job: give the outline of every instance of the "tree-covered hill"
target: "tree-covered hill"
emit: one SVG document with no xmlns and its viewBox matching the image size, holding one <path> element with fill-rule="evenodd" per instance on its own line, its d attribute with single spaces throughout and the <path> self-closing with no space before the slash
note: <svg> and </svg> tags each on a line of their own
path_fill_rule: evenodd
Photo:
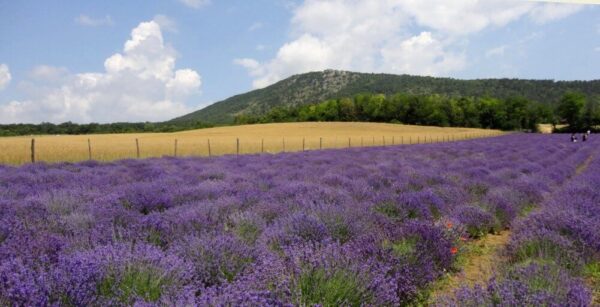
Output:
<svg viewBox="0 0 600 307">
<path fill-rule="evenodd" d="M 481 97 L 488 96 L 503 99 L 513 97 L 520 97 L 546 104 L 556 104 L 566 92 L 573 91 L 582 93 L 588 97 L 600 95 L 600 80 L 584 81 L 526 80 L 522 79 L 487 79 L 463 80 L 448 78 L 427 77 L 404 75 L 364 73 L 330 70 L 320 72 L 312 72 L 293 76 L 265 88 L 252 91 L 223 100 L 198 111 L 170 120 L 175 123 L 179 122 L 198 121 L 214 124 L 224 124 L 233 123 L 236 116 L 243 115 L 259 116 L 265 114 L 275 107 L 295 107 L 308 104 L 314 104 L 325 100 L 346 97 L 352 97 L 360 93 L 367 93 L 391 95 L 397 93 L 401 93 L 417 95 L 438 94 L 453 97 Z"/>
</svg>

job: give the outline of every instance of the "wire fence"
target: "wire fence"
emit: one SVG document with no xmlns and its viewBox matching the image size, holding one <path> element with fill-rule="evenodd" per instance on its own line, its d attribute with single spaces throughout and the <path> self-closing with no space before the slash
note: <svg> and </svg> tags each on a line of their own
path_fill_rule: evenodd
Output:
<svg viewBox="0 0 600 307">
<path fill-rule="evenodd" d="M 408 145 L 458 141 L 502 135 L 500 131 L 462 133 L 430 135 L 392 135 L 370 136 L 302 137 L 265 137 L 261 138 L 253 137 L 211 137 L 201 138 L 197 137 L 159 138 L 131 138 L 122 137 L 107 139 L 95 139 L 94 136 L 61 139 L 57 137 L 18 138 L 7 142 L 0 142 L 0 163 L 14 165 L 39 162 L 74 162 L 87 160 L 110 161 L 122 159 L 159 157 L 168 156 L 182 157 L 187 156 L 209 156 L 293 152 L 313 150 L 334 149 L 361 147 Z"/>
</svg>

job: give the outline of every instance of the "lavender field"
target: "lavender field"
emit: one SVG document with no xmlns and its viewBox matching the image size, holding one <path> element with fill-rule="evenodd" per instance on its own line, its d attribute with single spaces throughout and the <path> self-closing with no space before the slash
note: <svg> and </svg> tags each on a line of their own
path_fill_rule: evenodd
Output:
<svg viewBox="0 0 600 307">
<path fill-rule="evenodd" d="M 600 271 L 600 141 L 593 136 L 587 143 L 569 143 L 568 136 L 515 134 L 500 137 L 447 143 L 316 151 L 270 155 L 225 156 L 217 158 L 166 158 L 105 163 L 87 162 L 72 164 L 32 164 L 19 167 L 0 166 L 0 305 L 28 306 L 147 305 L 208 306 L 359 305 L 390 306 L 421 304 L 472 306 L 510 305 L 591 306 Z M 428 297 L 432 284 L 448 273 L 460 272 L 459 259 L 465 246 L 487 234 L 509 230 L 513 232 L 505 252 L 508 262 L 499 266 L 497 275 L 474 288 L 464 287 L 434 302 Z"/>
</svg>

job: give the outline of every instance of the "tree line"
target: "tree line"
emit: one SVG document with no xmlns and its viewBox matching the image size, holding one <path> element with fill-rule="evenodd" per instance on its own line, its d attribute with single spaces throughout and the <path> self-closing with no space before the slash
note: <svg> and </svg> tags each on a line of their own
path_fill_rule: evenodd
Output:
<svg viewBox="0 0 600 307">
<path fill-rule="evenodd" d="M 248 115 L 238 115 L 235 120 L 236 124 L 308 121 L 353 121 L 382 122 L 449 127 L 466 127 L 508 130 L 522 130 L 537 131 L 538 123 L 569 124 L 568 130 L 578 130 L 591 128 L 600 124 L 600 103 L 597 96 L 589 100 L 581 93 L 567 92 L 556 106 L 541 103 L 521 97 L 513 97 L 502 99 L 491 97 L 451 97 L 437 94 L 425 95 L 415 95 L 400 93 L 392 95 L 376 94 L 360 94 L 350 98 L 331 99 L 319 103 L 292 107 L 275 107 L 265 114 L 260 116 Z"/>
<path fill-rule="evenodd" d="M 600 124 L 600 96 L 588 97 L 578 92 L 566 92 L 557 105 L 544 104 L 521 97 L 512 97 L 504 99 L 489 97 L 452 97 L 438 94 L 424 95 L 417 95 L 400 93 L 392 95 L 376 94 L 358 94 L 351 98 L 330 99 L 319 103 L 290 107 L 274 107 L 263 115 L 240 115 L 235 118 L 235 124 L 244 124 L 313 121 L 349 121 L 382 122 L 449 127 L 466 127 L 508 130 L 523 130 L 536 131 L 539 123 L 565 124 L 569 126 L 555 131 L 562 132 L 572 132 L 588 130 L 598 131 Z M 164 122 L 111 123 L 101 124 L 97 123 L 79 124 L 68 122 L 57 124 L 48 123 L 34 124 L 8 124 L 0 125 L 0 136 L 38 135 L 45 134 L 92 134 L 158 132 L 170 132 L 213 127 L 213 125 L 198 121 Z"/>
<path fill-rule="evenodd" d="M 196 121 L 190 121 L 188 122 L 175 123 L 165 122 L 145 122 L 129 123 L 125 122 L 100 124 L 101 123 L 78 124 L 69 122 L 58 124 L 47 123 L 35 124 L 6 124 L 0 125 L 0 136 L 38 135 L 47 134 L 65 134 L 69 135 L 88 134 L 132 133 L 155 132 L 172 132 L 212 127 L 212 125 Z"/>
</svg>

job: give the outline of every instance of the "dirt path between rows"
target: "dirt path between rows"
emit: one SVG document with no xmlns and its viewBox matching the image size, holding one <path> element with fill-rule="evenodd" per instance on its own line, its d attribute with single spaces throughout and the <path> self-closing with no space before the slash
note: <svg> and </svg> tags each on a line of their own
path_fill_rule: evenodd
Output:
<svg viewBox="0 0 600 307">
<path fill-rule="evenodd" d="M 593 160 L 595 156 L 592 153 L 584 162 L 577 166 L 575 176 L 572 177 L 574 177 L 580 174 L 584 171 L 586 170 L 589 165 Z"/>
<path fill-rule="evenodd" d="M 454 291 L 463 286 L 473 287 L 477 284 L 484 285 L 501 267 L 507 260 L 504 251 L 509 242 L 512 231 L 510 229 L 502 231 L 500 234 L 490 234 L 483 238 L 467 244 L 467 251 L 464 256 L 464 261 L 461 272 L 449 275 L 435 283 L 430 302 L 436 302 L 440 297 L 453 295 Z M 594 160 L 595 155 L 591 154 L 587 159 L 576 167 L 575 175 L 570 178 L 575 177 L 585 171 L 589 165 Z M 588 280 L 587 282 L 590 289 L 594 289 L 595 282 Z M 592 301 L 595 303 L 600 300 L 594 292 Z M 539 207 L 526 215 L 528 215 L 540 209 Z M 520 217 L 521 220 L 526 217 Z"/>
<path fill-rule="evenodd" d="M 467 250 L 465 254 L 465 262 L 460 272 L 448 276 L 439 282 L 432 295 L 432 301 L 436 301 L 437 298 L 447 295 L 452 295 L 455 290 L 462 286 L 467 286 L 472 287 L 477 284 L 482 284 L 488 281 L 494 274 L 497 270 L 500 264 L 506 260 L 503 254 L 503 250 L 508 243 L 511 235 L 511 230 L 505 230 L 498 234 L 490 234 L 479 240 L 474 241 L 466 246 Z"/>
</svg>

